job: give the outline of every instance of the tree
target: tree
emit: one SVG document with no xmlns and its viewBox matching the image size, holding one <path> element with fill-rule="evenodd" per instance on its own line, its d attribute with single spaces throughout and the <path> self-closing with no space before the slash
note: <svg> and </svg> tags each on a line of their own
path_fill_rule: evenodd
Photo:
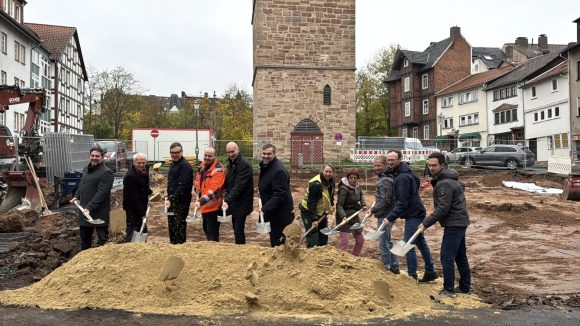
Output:
<svg viewBox="0 0 580 326">
<path fill-rule="evenodd" d="M 122 67 L 118 67 L 110 71 L 95 72 L 91 77 L 89 81 L 89 87 L 92 91 L 90 100 L 95 106 L 98 105 L 100 121 L 105 121 L 113 128 L 113 138 L 119 138 L 123 133 L 123 126 L 131 123 L 127 118 L 139 109 L 140 101 L 137 101 L 133 95 L 141 94 L 141 89 L 138 82 L 134 77 L 132 73 L 128 72 Z M 91 111 L 93 106 L 88 106 Z M 100 99 L 97 102 L 96 98 Z"/>
<path fill-rule="evenodd" d="M 384 83 L 391 69 L 398 46 L 392 45 L 390 47 L 380 49 L 369 63 L 357 72 L 356 77 L 356 100 L 357 122 L 357 136 L 384 136 L 390 134 L 390 110 L 388 89 Z"/>
</svg>

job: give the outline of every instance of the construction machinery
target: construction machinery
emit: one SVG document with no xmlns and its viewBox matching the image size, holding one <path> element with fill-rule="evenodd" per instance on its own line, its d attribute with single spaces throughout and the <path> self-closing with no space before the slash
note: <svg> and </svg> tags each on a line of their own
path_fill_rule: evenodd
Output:
<svg viewBox="0 0 580 326">
<path fill-rule="evenodd" d="M 40 186 L 45 184 L 45 168 L 42 163 L 42 152 L 41 139 L 38 129 L 41 114 L 46 111 L 46 90 L 36 88 L 21 88 L 17 86 L 0 85 L 0 115 L 8 110 L 11 105 L 29 103 L 24 124 L 18 135 L 17 151 L 9 149 L 16 147 L 13 141 L 0 141 L 0 152 L 13 153 L 14 157 L 14 166 L 5 170 L 1 177 L 7 188 L 4 198 L 0 206 L 0 213 L 5 212 L 19 205 L 24 197 L 32 209 L 39 211 L 41 207 L 41 200 L 39 194 Z M 31 171 L 28 164 L 24 164 L 29 158 L 35 171 Z"/>
</svg>

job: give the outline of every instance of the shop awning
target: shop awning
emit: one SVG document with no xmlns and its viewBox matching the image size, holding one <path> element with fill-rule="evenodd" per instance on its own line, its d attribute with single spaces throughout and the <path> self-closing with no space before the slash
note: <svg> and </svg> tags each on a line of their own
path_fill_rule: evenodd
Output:
<svg viewBox="0 0 580 326">
<path fill-rule="evenodd" d="M 449 138 L 449 136 L 447 135 L 440 135 L 435 137 L 435 143 L 437 144 L 441 144 L 446 142 Z"/>
<path fill-rule="evenodd" d="M 469 132 L 471 133 L 466 133 L 459 135 L 458 139 L 460 140 L 467 139 L 481 139 L 481 134 L 478 132 Z"/>
</svg>

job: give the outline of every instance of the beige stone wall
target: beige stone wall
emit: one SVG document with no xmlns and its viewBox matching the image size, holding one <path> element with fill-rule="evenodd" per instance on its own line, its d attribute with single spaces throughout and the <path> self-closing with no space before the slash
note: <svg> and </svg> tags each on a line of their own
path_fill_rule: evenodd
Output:
<svg viewBox="0 0 580 326">
<path fill-rule="evenodd" d="M 314 0 L 310 1 L 290 0 L 255 0 L 253 20 L 254 40 L 254 77 L 253 81 L 254 111 L 254 142 L 256 146 L 255 156 L 259 158 L 261 144 L 271 142 L 277 146 L 279 158 L 290 159 L 290 134 L 301 120 L 310 119 L 316 123 L 324 134 L 324 157 L 327 162 L 348 156 L 348 150 L 354 146 L 356 129 L 355 122 L 355 0 Z M 323 105 L 323 87 L 328 84 L 332 89 L 332 105 Z M 333 136 L 338 132 L 342 133 L 344 139 L 341 147 L 337 147 Z"/>
</svg>

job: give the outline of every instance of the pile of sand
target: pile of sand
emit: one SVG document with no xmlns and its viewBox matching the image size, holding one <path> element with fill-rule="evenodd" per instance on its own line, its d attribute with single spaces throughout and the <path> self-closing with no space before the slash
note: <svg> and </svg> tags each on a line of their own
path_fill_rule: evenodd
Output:
<svg viewBox="0 0 580 326">
<path fill-rule="evenodd" d="M 210 242 L 198 242 L 181 245 L 159 244 L 112 244 L 82 252 L 36 284 L 22 289 L 0 292 L 0 304 L 34 305 L 49 309 L 77 309 L 86 307 L 124 310 L 143 313 L 178 314 L 204 316 L 253 313 L 257 318 L 294 317 L 331 317 L 337 320 L 360 320 L 385 317 L 391 319 L 403 318 L 412 314 L 423 315 L 435 315 L 444 313 L 439 304 L 435 302 L 409 277 L 385 272 L 379 261 L 366 258 L 358 258 L 329 246 L 309 250 L 284 246 L 273 249 L 249 245 L 242 246 Z M 168 256 L 177 256 L 185 261 L 185 266 L 177 279 L 164 282 L 159 280 L 160 273 Z M 455 308 L 463 306 L 457 302 L 452 302 Z"/>
</svg>

